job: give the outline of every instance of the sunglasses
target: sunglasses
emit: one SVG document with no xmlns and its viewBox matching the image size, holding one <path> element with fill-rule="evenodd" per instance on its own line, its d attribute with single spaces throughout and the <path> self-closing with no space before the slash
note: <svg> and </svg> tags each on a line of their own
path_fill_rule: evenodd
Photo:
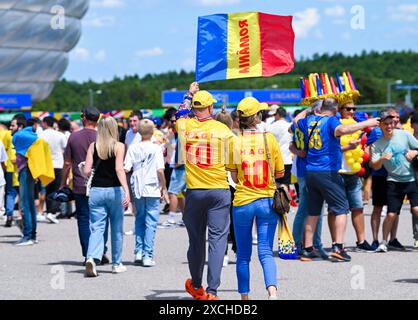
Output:
<svg viewBox="0 0 418 320">
<path fill-rule="evenodd" d="M 358 109 L 355 107 L 347 107 L 343 108 L 346 109 L 348 111 L 355 111 Z"/>
</svg>

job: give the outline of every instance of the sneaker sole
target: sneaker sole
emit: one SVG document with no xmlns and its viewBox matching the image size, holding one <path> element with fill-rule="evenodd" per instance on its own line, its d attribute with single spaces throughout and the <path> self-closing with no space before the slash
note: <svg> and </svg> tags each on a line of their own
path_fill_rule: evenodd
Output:
<svg viewBox="0 0 418 320">
<path fill-rule="evenodd" d="M 340 255 L 334 252 L 332 253 L 331 253 L 330 257 L 332 257 L 336 259 L 338 260 L 335 262 L 350 262 L 351 260 L 352 259 L 347 259 Z"/>
<path fill-rule="evenodd" d="M 98 276 L 97 272 L 94 267 L 92 263 L 90 262 L 86 262 L 86 276 L 89 277 L 96 277 Z"/>
<path fill-rule="evenodd" d="M 406 251 L 406 248 L 400 248 L 388 246 L 388 250 L 393 251 L 397 251 L 401 252 Z"/>
</svg>

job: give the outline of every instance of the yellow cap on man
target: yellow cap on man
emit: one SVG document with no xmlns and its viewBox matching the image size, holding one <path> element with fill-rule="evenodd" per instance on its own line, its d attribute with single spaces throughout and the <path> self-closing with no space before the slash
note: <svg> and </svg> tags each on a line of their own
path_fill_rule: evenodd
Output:
<svg viewBox="0 0 418 320">
<path fill-rule="evenodd" d="M 212 105 L 217 102 L 209 92 L 204 90 L 202 90 L 195 93 L 192 100 L 192 107 L 195 108 L 201 109 L 206 108 Z"/>
<path fill-rule="evenodd" d="M 238 104 L 237 111 L 241 111 L 243 117 L 249 117 L 258 113 L 261 111 L 265 110 L 269 110 L 269 107 L 267 103 L 260 103 L 256 98 L 252 97 L 249 97 L 245 98 Z"/>
</svg>

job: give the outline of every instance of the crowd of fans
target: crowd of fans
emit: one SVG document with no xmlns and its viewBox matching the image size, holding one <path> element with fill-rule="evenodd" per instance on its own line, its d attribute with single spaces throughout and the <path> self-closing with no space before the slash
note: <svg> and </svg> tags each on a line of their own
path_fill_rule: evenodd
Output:
<svg viewBox="0 0 418 320">
<path fill-rule="evenodd" d="M 277 278 L 273 247 L 278 219 L 272 208 L 272 199 L 277 185 L 284 185 L 294 195 L 293 204 L 298 207 L 293 225 L 293 235 L 301 261 L 313 261 L 318 259 L 346 262 L 352 260 L 344 246 L 347 217 L 350 212 L 357 239 L 355 248 L 362 251 L 379 252 L 406 249 L 397 239 L 398 217 L 406 198 L 410 201 L 414 247 L 418 249 L 418 181 L 417 177 L 418 149 L 418 111 L 402 116 L 402 123 L 395 107 L 382 110 L 376 118 L 363 117 L 352 101 L 343 104 L 332 98 L 317 101 L 304 110 L 290 116 L 283 107 L 266 105 L 253 98 L 244 98 L 231 114 L 223 109 L 215 115 L 213 96 L 193 83 L 179 108 L 169 108 L 162 118 L 144 119 L 140 110 L 130 114 L 128 130 L 109 115 L 102 114 L 92 106 L 81 111 L 81 124 L 64 119 L 58 121 L 51 117 L 27 119 L 21 114 L 15 116 L 8 127 L 2 126 L 0 133 L 0 160 L 3 168 L 0 172 L 0 208 L 5 216 L 5 227 L 19 226 L 23 236 L 15 246 L 28 246 L 37 244 L 37 222 L 44 221 L 56 224 L 63 218 L 76 217 L 83 261 L 88 278 L 98 276 L 96 265 L 110 263 L 107 253 L 108 234 L 110 229 L 112 273 L 119 273 L 127 271 L 122 262 L 124 215 L 132 213 L 135 217 L 135 243 L 134 262 L 145 267 L 155 267 L 154 242 L 157 229 L 185 227 L 189 237 L 188 259 L 191 278 L 186 280 L 185 289 L 196 299 L 216 301 L 222 268 L 228 265 L 228 241 L 233 243 L 232 250 L 236 253 L 238 289 L 242 299 L 248 299 L 250 291 L 249 265 L 253 244 L 257 244 L 269 299 L 277 299 Z M 371 222 L 372 242 L 367 241 L 364 207 L 371 196 L 373 208 Z M 323 218 L 326 214 L 332 242 L 328 251 L 322 242 Z M 202 278 L 206 255 L 206 238 L 208 242 L 208 288 L 203 290 Z M 362 170 L 353 170 L 352 156 L 360 153 Z M 380 221 L 384 207 L 387 213 L 380 236 Z M 356 138 L 342 143 L 343 137 L 356 134 Z M 168 216 L 159 224 L 160 212 Z"/>
</svg>

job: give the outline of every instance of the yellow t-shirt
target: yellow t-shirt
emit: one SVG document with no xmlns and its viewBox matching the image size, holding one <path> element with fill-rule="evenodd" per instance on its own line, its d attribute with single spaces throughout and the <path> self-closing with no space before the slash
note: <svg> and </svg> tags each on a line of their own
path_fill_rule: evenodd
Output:
<svg viewBox="0 0 418 320">
<path fill-rule="evenodd" d="M 229 153 L 228 149 L 232 144 L 233 134 L 229 128 L 223 124 L 213 119 L 201 120 L 194 118 L 187 119 L 183 118 L 176 121 L 176 129 L 178 133 L 179 141 L 179 145 L 177 157 L 177 163 L 181 164 L 184 163 L 186 171 L 186 183 L 187 189 L 229 189 L 229 185 L 227 181 L 227 174 L 225 164 L 228 160 Z"/>
<path fill-rule="evenodd" d="M 10 130 L 0 130 L 0 139 L 3 143 L 8 157 L 8 159 L 5 163 L 6 168 L 6 172 L 13 173 L 13 185 L 14 187 L 19 186 L 18 180 L 17 169 L 17 165 L 11 162 L 16 159 L 16 152 L 12 143 L 12 135 Z"/>
<path fill-rule="evenodd" d="M 252 131 L 244 131 L 243 135 L 236 138 L 234 148 L 239 151 L 239 160 L 232 164 L 227 164 L 227 170 L 233 172 L 237 172 L 239 181 L 236 187 L 233 204 L 235 206 L 242 206 L 250 203 L 258 199 L 265 198 L 269 198 L 273 197 L 276 187 L 275 182 L 272 181 L 272 176 L 270 170 L 264 142 L 263 133 Z M 276 174 L 285 173 L 284 164 L 279 144 L 273 134 L 267 132 L 267 142 L 272 161 L 273 169 Z"/>
</svg>

